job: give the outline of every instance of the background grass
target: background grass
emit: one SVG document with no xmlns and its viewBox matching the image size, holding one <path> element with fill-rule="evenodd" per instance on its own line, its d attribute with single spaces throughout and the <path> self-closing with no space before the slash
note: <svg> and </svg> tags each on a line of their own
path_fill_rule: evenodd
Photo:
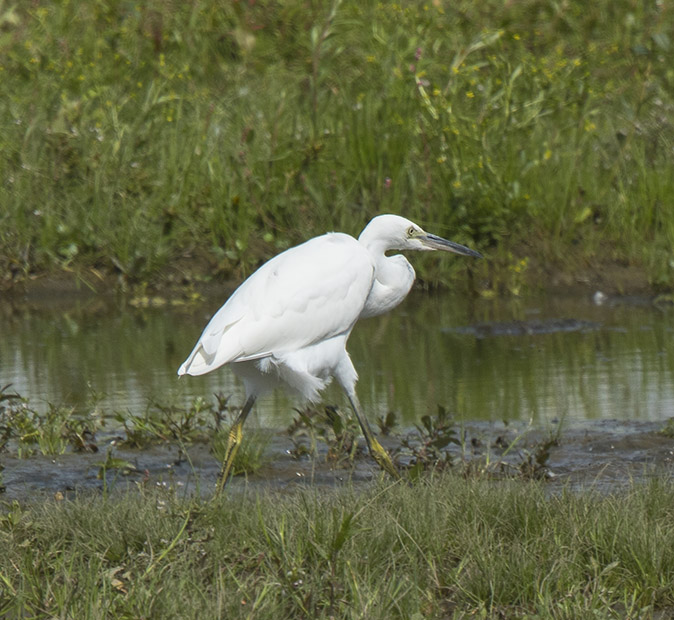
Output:
<svg viewBox="0 0 674 620">
<path fill-rule="evenodd" d="M 108 1 L 0 4 L 0 78 L 2 82 L 0 156 L 0 259 L 5 285 L 40 270 L 92 268 L 121 274 L 124 281 L 147 282 L 178 258 L 203 257 L 208 274 L 241 276 L 276 251 L 330 228 L 357 233 L 371 216 L 381 211 L 400 212 L 438 232 L 487 252 L 492 260 L 475 269 L 512 268 L 523 257 L 567 267 L 569 260 L 612 260 L 644 266 L 652 286 L 668 286 L 674 281 L 673 145 L 674 21 L 671 4 L 614 0 L 554 2 L 550 0 L 381 3 L 345 0 L 330 7 L 322 2 Z M 456 267 L 425 257 L 418 263 L 421 276 L 430 281 L 447 281 Z"/>
<path fill-rule="evenodd" d="M 549 498 L 537 483 L 492 483 L 443 475 L 429 478 L 413 487 L 372 485 L 368 491 L 303 489 L 293 492 L 227 496 L 209 501 L 181 498 L 168 491 L 148 491 L 27 506 L 11 505 L 0 510 L 0 613 L 7 618 L 45 617 L 273 618 L 640 618 L 669 617 L 674 604 L 674 491 L 669 483 L 655 482 L 613 495 L 563 493 Z"/>
</svg>

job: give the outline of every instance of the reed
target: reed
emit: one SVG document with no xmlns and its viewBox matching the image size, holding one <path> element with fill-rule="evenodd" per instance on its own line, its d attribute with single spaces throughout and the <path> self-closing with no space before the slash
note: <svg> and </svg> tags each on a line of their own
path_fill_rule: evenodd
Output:
<svg viewBox="0 0 674 620">
<path fill-rule="evenodd" d="M 329 228 L 355 233 L 378 211 L 399 212 L 486 253 L 493 259 L 475 267 L 482 280 L 505 278 L 522 259 L 567 270 L 582 261 L 619 261 L 643 266 L 654 287 L 673 283 L 672 143 L 671 9 L 667 4 L 604 0 L 593 3 L 531 0 L 516 3 L 423 1 L 398 4 L 346 0 L 334 3 L 221 3 L 205 0 L 190 3 L 64 2 L 7 5 L 0 15 L 0 74 L 6 95 L 0 105 L 0 181 L 4 190 L 0 212 L 0 265 L 5 285 L 37 272 L 65 270 L 117 273 L 123 284 L 151 283 L 172 264 L 196 276 L 241 276 L 275 252 Z M 426 259 L 418 264 L 423 280 L 438 283 L 451 281 L 459 267 Z"/>
</svg>

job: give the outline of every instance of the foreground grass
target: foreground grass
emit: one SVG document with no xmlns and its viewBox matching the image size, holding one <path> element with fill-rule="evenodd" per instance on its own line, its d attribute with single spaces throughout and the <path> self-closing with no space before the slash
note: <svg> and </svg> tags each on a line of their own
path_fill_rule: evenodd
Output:
<svg viewBox="0 0 674 620">
<path fill-rule="evenodd" d="M 550 0 L 381 3 L 376 1 L 250 3 L 192 2 L 48 2 L 8 4 L 0 13 L 0 74 L 6 95 L 0 102 L 0 182 L 4 191 L 0 219 L 0 265 L 5 285 L 47 268 L 117 272 L 124 282 L 147 282 L 177 258 L 205 256 L 208 274 L 241 275 L 270 255 L 313 234 L 336 228 L 356 234 L 376 211 L 399 212 L 484 251 L 491 259 L 473 267 L 492 290 L 518 292 L 527 257 L 539 262 L 605 258 L 641 264 L 653 285 L 671 285 L 674 279 L 671 146 L 674 140 L 674 73 L 670 60 L 674 21 L 670 4 L 614 0 L 554 2 Z M 426 280 L 447 281 L 458 266 L 419 259 L 419 272 Z"/>
<path fill-rule="evenodd" d="M 412 487 L 375 485 L 365 490 L 336 489 L 328 492 L 311 489 L 253 494 L 232 489 L 229 495 L 208 501 L 177 497 L 169 491 L 141 492 L 32 505 L 5 506 L 0 512 L 0 613 L 3 617 L 154 618 L 442 618 L 467 616 L 549 618 L 614 617 L 647 618 L 674 605 L 674 486 L 658 481 L 614 495 L 564 493 L 550 498 L 537 483 L 489 483 L 443 475 L 429 478 Z"/>
</svg>

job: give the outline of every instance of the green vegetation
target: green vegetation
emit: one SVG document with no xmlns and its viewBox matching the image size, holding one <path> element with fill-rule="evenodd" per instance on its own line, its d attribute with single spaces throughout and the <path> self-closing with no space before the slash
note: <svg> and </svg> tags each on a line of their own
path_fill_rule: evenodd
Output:
<svg viewBox="0 0 674 620">
<path fill-rule="evenodd" d="M 97 618 L 465 618 L 668 618 L 674 606 L 674 486 L 657 481 L 614 495 L 564 493 L 549 497 L 540 484 L 476 482 L 445 474 L 432 476 L 412 487 L 403 484 L 369 486 L 367 492 L 345 488 L 329 491 L 306 489 L 283 493 L 228 495 L 210 501 L 176 496 L 170 489 L 44 503 L 37 506 L 13 504 L 0 508 L 0 615 L 7 618 L 48 617 Z"/>
<path fill-rule="evenodd" d="M 228 398 L 216 393 L 211 403 L 197 397 L 188 408 L 151 402 L 140 416 L 130 411 L 108 413 L 95 406 L 81 412 L 72 407 L 57 406 L 48 402 L 44 413 L 32 406 L 29 400 L 12 391 L 10 385 L 0 389 L 0 454 L 9 453 L 21 458 L 29 458 L 34 455 L 57 456 L 69 452 L 99 452 L 99 441 L 95 435 L 108 427 L 121 433 L 111 443 L 104 460 L 100 461 L 101 471 L 114 470 L 131 471 L 136 469 L 125 460 L 116 458 L 115 447 L 130 451 L 145 449 L 154 444 L 169 444 L 177 446 L 182 454 L 188 447 L 197 443 L 210 443 L 212 452 L 217 459 L 222 460 L 226 448 L 228 429 L 239 411 L 228 406 Z M 266 461 L 265 450 L 270 442 L 270 431 L 263 429 L 251 429 L 245 436 L 234 463 L 234 474 L 247 474 L 257 472 Z M 0 461 L 0 484 L 2 479 Z"/>
<path fill-rule="evenodd" d="M 115 417 L 125 431 L 96 463 L 103 491 L 39 501 L 0 502 L 0 615 L 4 618 L 56 617 L 267 618 L 581 618 L 665 618 L 674 608 L 674 486 L 663 475 L 612 494 L 591 490 L 573 492 L 544 484 L 550 447 L 564 438 L 559 432 L 535 443 L 504 432 L 488 447 L 477 437 L 468 437 L 442 406 L 402 437 L 396 435 L 394 415 L 389 414 L 377 422 L 388 443 L 399 441 L 395 457 L 407 465 L 410 484 L 371 483 L 328 489 L 311 488 L 256 491 L 245 483 L 231 485 L 223 496 L 213 497 L 210 490 L 176 481 L 154 484 L 137 464 L 129 445 L 139 448 L 158 442 L 185 448 L 210 436 L 215 457 L 222 449 L 227 421 L 236 413 L 221 395 L 210 404 L 198 398 L 188 409 L 152 404 L 144 416 Z M 50 406 L 42 416 L 24 399 L 7 388 L 0 391 L 0 449 L 28 457 L 37 449 L 56 456 L 51 443 L 30 439 L 36 431 L 57 445 L 84 450 L 66 430 L 83 417 L 68 409 Z M 325 459 L 332 468 L 347 468 L 367 456 L 355 445 L 356 424 L 332 407 L 325 413 L 303 409 L 288 429 L 297 458 Z M 235 468 L 249 474 L 264 464 L 267 436 L 250 432 Z M 97 408 L 80 434 L 91 451 L 98 443 L 92 429 L 112 420 Z M 135 485 L 116 484 L 130 475 Z"/>
<path fill-rule="evenodd" d="M 231 471 L 232 476 L 240 475 L 255 474 L 265 465 L 269 463 L 271 457 L 267 450 L 272 439 L 273 432 L 269 429 L 251 428 L 244 433 L 242 442 L 235 455 Z M 227 450 L 229 435 L 228 429 L 223 429 L 215 434 L 212 440 L 212 453 L 220 463 L 224 461 Z"/>
<path fill-rule="evenodd" d="M 21 459 L 37 453 L 47 456 L 56 456 L 64 453 L 69 449 L 76 452 L 84 452 L 95 451 L 96 447 L 92 441 L 94 432 L 102 423 L 100 412 L 95 408 L 82 415 L 72 407 L 60 406 L 48 403 L 45 411 L 41 412 L 29 405 L 29 401 L 10 389 L 10 384 L 0 388 L 0 453 L 11 447 Z"/>
<path fill-rule="evenodd" d="M 636 3 L 629 0 L 570 1 L 530 0 L 515 3 L 430 0 L 403 4 L 347 0 L 329 6 L 321 2 L 114 2 L 43 2 L 0 5 L 0 77 L 5 95 L 0 102 L 0 182 L 4 191 L 0 213 L 0 265 L 4 287 L 37 271 L 65 269 L 81 273 L 118 273 L 123 284 L 148 283 L 170 264 L 179 264 L 182 276 L 243 275 L 266 257 L 313 234 L 335 228 L 357 233 L 370 216 L 381 211 L 399 212 L 487 253 L 491 260 L 471 266 L 489 291 L 519 292 L 524 268 L 553 262 L 565 269 L 590 258 L 641 264 L 655 287 L 674 283 L 673 143 L 674 69 L 670 60 L 674 36 L 673 8 L 667 3 Z M 444 282 L 465 265 L 425 257 L 418 269 L 426 281 Z"/>
<path fill-rule="evenodd" d="M 95 406 L 82 412 L 73 407 L 56 406 L 48 402 L 44 413 L 34 408 L 29 401 L 6 386 L 0 390 L 0 455 L 7 453 L 24 459 L 37 455 L 55 457 L 68 452 L 98 453 L 100 447 L 107 446 L 105 458 L 98 463 L 102 473 L 111 470 L 138 471 L 125 459 L 153 445 L 170 445 L 179 448 L 179 459 L 186 458 L 188 448 L 198 443 L 209 444 L 215 458 L 222 461 L 226 452 L 229 430 L 240 410 L 229 405 L 229 398 L 216 393 L 212 402 L 197 397 L 188 408 L 151 402 L 140 416 L 129 411 L 110 414 Z M 506 438 L 504 433 L 494 445 L 482 446 L 482 440 L 474 436 L 470 451 L 464 445 L 468 440 L 444 407 L 439 407 L 436 416 L 424 415 L 416 429 L 403 435 L 394 431 L 396 416 L 391 412 L 379 424 L 382 434 L 388 435 L 395 458 L 401 466 L 408 468 L 413 480 L 426 471 L 436 471 L 455 466 L 467 476 L 545 477 L 550 445 L 557 441 L 557 437 L 531 443 L 532 453 L 527 448 L 509 456 L 510 451 L 525 437 L 526 433 Z M 287 452 L 296 460 L 306 457 L 329 464 L 331 468 L 352 470 L 357 459 L 369 459 L 367 452 L 359 440 L 363 434 L 351 411 L 345 415 L 332 405 L 321 410 L 313 408 L 297 410 L 297 415 L 285 432 L 294 447 Z M 243 442 L 235 457 L 233 475 L 257 473 L 271 458 L 267 451 L 273 433 L 272 429 L 250 428 L 243 434 Z M 97 437 L 107 426 L 112 437 L 102 441 Z M 448 450 L 449 443 L 458 446 L 452 455 Z M 119 458 L 117 450 L 124 450 L 126 458 Z"/>
</svg>

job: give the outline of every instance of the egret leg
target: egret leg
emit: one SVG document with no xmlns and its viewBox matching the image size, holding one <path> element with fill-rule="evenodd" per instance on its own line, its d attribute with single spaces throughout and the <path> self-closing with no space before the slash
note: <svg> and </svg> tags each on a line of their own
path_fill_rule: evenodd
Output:
<svg viewBox="0 0 674 620">
<path fill-rule="evenodd" d="M 229 432 L 227 448 L 220 473 L 216 489 L 216 494 L 221 493 L 229 478 L 231 469 L 234 459 L 242 441 L 242 433 L 243 426 L 248 415 L 254 404 L 256 397 L 252 395 L 247 398 L 241 411 L 235 422 Z"/>
<path fill-rule="evenodd" d="M 351 406 L 354 411 L 366 440 L 370 454 L 380 467 L 395 479 L 400 479 L 401 477 L 390 456 L 383 446 L 379 442 L 374 435 L 367 419 L 363 414 L 360 403 L 354 391 L 345 390 L 349 399 Z"/>
</svg>

